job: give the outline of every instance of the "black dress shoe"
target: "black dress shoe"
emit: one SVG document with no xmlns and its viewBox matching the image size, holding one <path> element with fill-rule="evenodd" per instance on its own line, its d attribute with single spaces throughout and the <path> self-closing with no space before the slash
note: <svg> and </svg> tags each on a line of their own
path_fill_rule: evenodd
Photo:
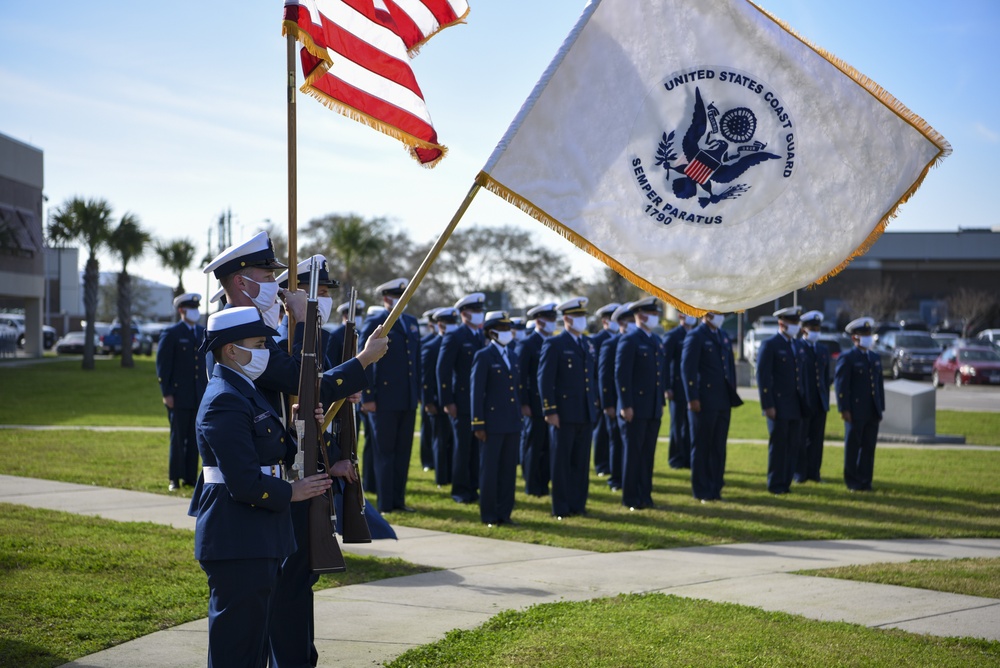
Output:
<svg viewBox="0 0 1000 668">
<path fill-rule="evenodd" d="M 172 479 L 169 483 L 168 487 L 168 491 L 177 491 L 180 489 L 180 485 L 178 481 Z"/>
</svg>

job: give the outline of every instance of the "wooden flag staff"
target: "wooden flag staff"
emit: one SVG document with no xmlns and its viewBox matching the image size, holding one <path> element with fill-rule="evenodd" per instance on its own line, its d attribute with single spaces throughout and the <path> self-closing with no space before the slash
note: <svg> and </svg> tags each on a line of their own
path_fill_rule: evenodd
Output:
<svg viewBox="0 0 1000 668">
<path fill-rule="evenodd" d="M 471 204 L 481 186 L 476 182 L 470 189 L 462 203 L 445 229 L 440 235 L 408 284 L 404 292 L 382 325 L 382 336 L 386 337 L 431 266 L 437 258 L 449 238 Z M 344 398 L 334 403 L 326 412 L 323 425 L 324 430 L 328 427 L 344 402 Z"/>
<path fill-rule="evenodd" d="M 287 156 L 288 192 L 288 289 L 293 290 L 298 288 L 297 271 L 297 146 L 296 101 L 296 39 L 294 31 L 289 30 L 286 37 L 287 97 Z M 288 317 L 288 352 L 292 354 L 295 328 L 294 317 L 290 310 L 285 310 Z"/>
</svg>

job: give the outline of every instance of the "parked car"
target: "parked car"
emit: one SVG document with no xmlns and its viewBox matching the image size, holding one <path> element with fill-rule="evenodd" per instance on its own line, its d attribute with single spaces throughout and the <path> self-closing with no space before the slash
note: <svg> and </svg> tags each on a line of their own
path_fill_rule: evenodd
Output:
<svg viewBox="0 0 1000 668">
<path fill-rule="evenodd" d="M 102 337 L 101 343 L 106 354 L 116 355 L 122 353 L 121 327 L 115 324 L 109 332 Z M 132 330 L 132 351 L 136 354 L 140 354 L 148 356 L 152 355 L 152 349 L 153 343 L 151 337 L 137 328 Z"/>
<path fill-rule="evenodd" d="M 776 323 L 774 327 L 766 326 L 756 327 L 747 331 L 744 337 L 744 354 L 755 368 L 757 357 L 761 343 L 777 334 L 778 330 Z"/>
<path fill-rule="evenodd" d="M 54 347 L 57 354 L 82 354 L 84 351 L 84 345 L 86 338 L 85 332 L 81 331 L 68 332 L 56 342 Z M 94 339 L 94 351 L 98 353 L 102 352 L 102 345 L 99 336 L 95 334 Z"/>
<path fill-rule="evenodd" d="M 840 355 L 850 350 L 854 345 L 852 339 L 848 336 L 842 334 L 830 333 L 821 333 L 818 342 L 827 348 L 830 354 L 830 379 L 834 377 L 837 361 Z"/>
<path fill-rule="evenodd" d="M 26 328 L 23 314 L 2 313 L 0 316 L 0 324 L 4 324 L 16 329 L 18 334 L 17 339 L 17 345 L 22 348 L 25 343 L 25 334 Z M 56 329 L 48 325 L 43 325 L 43 347 L 46 349 L 51 349 L 56 341 L 57 335 Z"/>
<path fill-rule="evenodd" d="M 898 331 L 902 329 L 898 323 L 894 322 L 884 322 L 876 325 L 874 336 L 876 342 L 878 342 L 885 333 L 892 331 Z"/>
<path fill-rule="evenodd" d="M 978 344 L 982 344 L 994 347 L 995 348 L 1000 348 L 1000 329 L 987 329 L 978 333 L 975 340 Z"/>
<path fill-rule="evenodd" d="M 959 386 L 969 384 L 1000 384 L 1000 352 L 990 346 L 968 345 L 956 345 L 943 352 L 934 363 L 932 377 L 934 385 L 940 387 L 946 382 L 953 382 Z"/>
<path fill-rule="evenodd" d="M 873 349 L 880 355 L 884 373 L 895 379 L 911 376 L 921 378 L 932 374 L 934 362 L 941 353 L 940 347 L 927 332 L 900 330 L 892 330 L 884 332 Z"/>
<path fill-rule="evenodd" d="M 942 350 L 946 350 L 960 340 L 960 334 L 951 332 L 935 332 L 931 334 L 931 338 L 940 345 Z"/>
</svg>

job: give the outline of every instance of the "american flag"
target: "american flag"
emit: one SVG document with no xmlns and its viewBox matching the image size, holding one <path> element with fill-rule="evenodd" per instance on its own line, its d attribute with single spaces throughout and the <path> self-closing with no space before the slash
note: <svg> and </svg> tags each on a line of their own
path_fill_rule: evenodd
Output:
<svg viewBox="0 0 1000 668">
<path fill-rule="evenodd" d="M 464 0 L 285 0 L 284 32 L 291 30 L 302 45 L 301 58 L 305 82 L 302 89 L 337 111 L 401 141 L 422 165 L 433 167 L 448 150 L 440 144 L 421 91 L 409 63 L 409 58 L 437 32 L 464 19 L 470 9 Z"/>
</svg>

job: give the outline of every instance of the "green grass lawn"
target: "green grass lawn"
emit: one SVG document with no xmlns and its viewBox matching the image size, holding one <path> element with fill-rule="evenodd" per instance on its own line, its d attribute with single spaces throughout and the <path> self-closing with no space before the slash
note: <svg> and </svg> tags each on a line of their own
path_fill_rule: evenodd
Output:
<svg viewBox="0 0 1000 668">
<path fill-rule="evenodd" d="M 526 610 L 502 612 L 477 629 L 451 631 L 443 640 L 408 651 L 386 665 L 392 668 L 440 668 L 472 666 L 558 668 L 575 665 L 593 668 L 697 666 L 703 668 L 741 666 L 924 666 L 936 668 L 999 665 L 1000 643 L 966 639 L 949 639 L 915 635 L 893 630 L 879 630 L 851 624 L 812 621 L 801 617 L 730 604 L 721 604 L 658 594 L 621 596 L 576 603 L 539 604 Z"/>
<path fill-rule="evenodd" d="M 0 667 L 37 668 L 55 666 L 117 644 L 207 615 L 208 590 L 206 577 L 193 556 L 193 532 L 146 523 L 126 523 L 0 503 Z M 316 589 L 379 580 L 433 570 L 396 559 L 381 559 L 345 554 L 349 570 L 336 576 L 322 575 Z"/>
<path fill-rule="evenodd" d="M 990 598 L 1000 599 L 1000 559 L 980 558 L 947 560 L 916 560 L 905 563 L 881 563 L 816 570 L 799 571 L 800 574 L 811 575 L 918 588 Z"/>
</svg>

